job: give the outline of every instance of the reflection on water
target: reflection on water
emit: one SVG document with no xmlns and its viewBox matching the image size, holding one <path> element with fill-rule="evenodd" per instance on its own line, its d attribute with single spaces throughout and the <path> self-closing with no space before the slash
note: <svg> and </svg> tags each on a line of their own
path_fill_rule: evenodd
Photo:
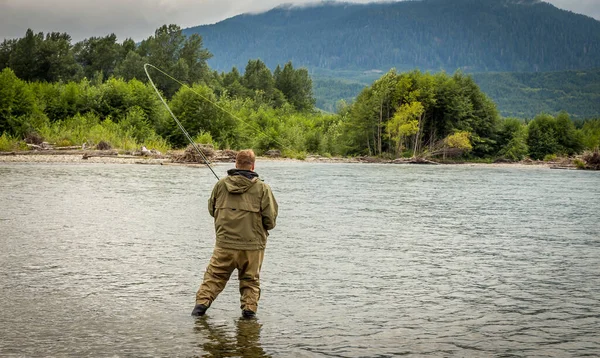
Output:
<svg viewBox="0 0 600 358">
<path fill-rule="evenodd" d="M 214 245 L 213 223 L 205 208 L 215 179 L 206 169 L 167 166 L 0 164 L 0 357 L 84 356 L 105 357 L 119 356 L 148 357 L 164 356 L 385 357 L 404 355 L 419 357 L 543 357 L 600 356 L 600 274 L 600 226 L 598 222 L 600 173 L 532 168 L 489 168 L 458 166 L 412 166 L 258 162 L 257 170 L 272 187 L 280 205 L 278 227 L 271 233 L 261 274 L 261 298 L 257 321 L 240 321 L 239 298 L 235 282 L 230 283 L 200 321 L 190 316 L 195 296 Z M 216 172 L 223 176 L 229 165 L 221 165 Z"/>
<path fill-rule="evenodd" d="M 229 326 L 216 324 L 211 322 L 209 317 L 206 316 L 196 319 L 194 331 L 204 338 L 205 342 L 201 346 L 204 353 L 198 356 L 205 357 L 246 357 L 250 358 L 271 357 L 262 349 L 260 341 L 260 331 L 262 326 L 257 319 L 245 319 L 241 318 L 236 320 L 236 325 L 234 334 L 232 335 Z"/>
</svg>

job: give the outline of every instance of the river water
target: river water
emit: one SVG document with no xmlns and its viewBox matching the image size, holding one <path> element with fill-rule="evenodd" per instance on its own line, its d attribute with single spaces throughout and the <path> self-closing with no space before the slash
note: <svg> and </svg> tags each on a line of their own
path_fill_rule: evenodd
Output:
<svg viewBox="0 0 600 358">
<path fill-rule="evenodd" d="M 236 275 L 202 319 L 190 317 L 196 291 L 213 248 L 213 226 L 205 206 L 215 179 L 207 169 L 171 166 L 34 164 L 0 164 L 0 356 L 42 356 L 329 357 L 394 357 L 399 355 L 437 357 L 537 357 L 600 356 L 600 173 L 535 168 L 257 162 L 257 171 L 272 187 L 281 208 L 277 227 L 271 233 L 261 276 L 262 295 L 257 320 L 241 320 Z M 215 170 L 221 176 L 230 166 L 221 163 Z"/>
</svg>

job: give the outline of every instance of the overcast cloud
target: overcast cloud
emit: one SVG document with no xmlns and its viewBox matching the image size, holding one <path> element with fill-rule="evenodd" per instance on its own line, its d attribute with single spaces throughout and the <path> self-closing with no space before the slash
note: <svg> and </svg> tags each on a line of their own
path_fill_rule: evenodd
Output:
<svg viewBox="0 0 600 358">
<path fill-rule="evenodd" d="M 147 38 L 161 25 L 174 23 L 184 28 L 217 22 L 242 13 L 264 11 L 283 3 L 309 3 L 315 0 L 242 0 L 114 0 L 0 0 L 0 39 L 22 37 L 28 27 L 37 32 L 67 32 L 72 36 L 74 42 L 93 36 L 103 36 L 115 32 L 120 41 L 130 37 L 137 41 Z M 600 0 L 548 0 L 555 6 L 593 17 L 600 20 Z M 354 2 L 373 2 L 368 0 L 355 0 Z"/>
</svg>

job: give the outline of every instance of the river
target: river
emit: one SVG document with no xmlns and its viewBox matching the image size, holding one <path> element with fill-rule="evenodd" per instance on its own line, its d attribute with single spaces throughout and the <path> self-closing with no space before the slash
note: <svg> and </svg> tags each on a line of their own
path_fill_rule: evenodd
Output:
<svg viewBox="0 0 600 358">
<path fill-rule="evenodd" d="M 271 232 L 261 275 L 262 296 L 256 320 L 241 320 L 236 275 L 202 319 L 190 317 L 195 295 L 214 244 L 212 220 L 205 205 L 216 180 L 207 169 L 173 166 L 90 164 L 0 164 L 0 357 L 41 356 L 330 357 L 393 357 L 402 355 L 420 357 L 535 357 L 600 356 L 600 173 L 532 168 L 475 166 L 431 166 L 281 162 L 258 162 L 256 170 L 272 188 L 281 208 L 277 227 Z M 216 174 L 224 175 L 228 165 L 217 165 Z"/>
</svg>

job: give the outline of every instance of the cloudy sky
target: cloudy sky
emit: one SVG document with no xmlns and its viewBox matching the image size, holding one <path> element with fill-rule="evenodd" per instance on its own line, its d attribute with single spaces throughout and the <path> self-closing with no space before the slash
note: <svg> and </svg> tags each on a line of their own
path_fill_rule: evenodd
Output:
<svg viewBox="0 0 600 358">
<path fill-rule="evenodd" d="M 312 0 L 166 0 L 0 0 L 0 39 L 22 37 L 28 27 L 37 32 L 68 32 L 73 38 L 74 42 L 93 36 L 104 36 L 114 32 L 120 40 L 130 37 L 137 41 L 148 38 L 160 25 L 174 23 L 183 28 L 212 23 L 243 13 L 264 11 L 283 3 L 302 3 L 315 2 Z M 557 7 L 590 16 L 600 20 L 600 0 L 546 0 Z M 351 2 L 373 2 L 368 0 L 354 0 Z"/>
</svg>

